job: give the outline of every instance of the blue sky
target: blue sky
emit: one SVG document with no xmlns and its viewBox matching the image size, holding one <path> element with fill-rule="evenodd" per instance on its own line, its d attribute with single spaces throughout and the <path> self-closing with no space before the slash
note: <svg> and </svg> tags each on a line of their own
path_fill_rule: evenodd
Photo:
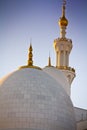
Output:
<svg viewBox="0 0 87 130">
<path fill-rule="evenodd" d="M 34 65 L 36 65 L 42 67 L 42 68 L 46 66 L 49 54 L 49 51 L 52 59 L 52 65 L 56 66 L 55 65 L 55 52 L 53 47 L 53 43 L 54 39 L 59 37 L 59 31 L 58 20 L 61 15 L 61 12 L 62 0 L 0 0 L 0 64 L 0 78 L 13 71 L 18 68 L 18 67 L 26 64 L 27 63 L 27 59 L 28 49 L 30 43 L 30 39 L 32 39 Z M 66 31 L 67 31 L 66 37 L 72 39 L 73 43 L 73 47 L 72 51 L 70 55 L 70 66 L 75 68 L 76 72 L 76 77 L 72 84 L 72 93 L 71 97 L 75 106 L 82 108 L 87 108 L 87 69 L 86 71 L 87 65 L 87 35 L 87 13 L 86 15 L 87 9 L 87 0 L 67 0 L 66 15 L 67 18 L 69 22 L 69 24 Z"/>
</svg>

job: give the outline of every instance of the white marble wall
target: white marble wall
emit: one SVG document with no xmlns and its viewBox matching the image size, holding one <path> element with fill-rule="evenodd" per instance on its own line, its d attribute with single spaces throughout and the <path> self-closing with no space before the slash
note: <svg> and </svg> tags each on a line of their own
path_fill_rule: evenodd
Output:
<svg viewBox="0 0 87 130">
<path fill-rule="evenodd" d="M 75 107 L 74 110 L 75 110 L 76 120 L 77 122 L 85 120 L 87 120 L 87 110 Z"/>
<path fill-rule="evenodd" d="M 87 130 L 87 120 L 85 120 L 83 121 L 77 122 L 77 130 Z"/>
<path fill-rule="evenodd" d="M 74 107 L 76 117 L 77 125 L 77 130 L 87 130 L 87 110 L 75 107 L 75 109 Z"/>
</svg>

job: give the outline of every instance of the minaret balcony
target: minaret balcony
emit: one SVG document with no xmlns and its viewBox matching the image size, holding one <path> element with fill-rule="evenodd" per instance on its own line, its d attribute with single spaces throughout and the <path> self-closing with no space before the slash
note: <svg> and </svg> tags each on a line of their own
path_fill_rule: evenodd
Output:
<svg viewBox="0 0 87 130">
<path fill-rule="evenodd" d="M 57 68 L 63 70 L 61 69 L 66 70 L 67 70 L 71 71 L 75 73 L 75 69 L 70 67 L 64 66 L 57 66 Z"/>
</svg>

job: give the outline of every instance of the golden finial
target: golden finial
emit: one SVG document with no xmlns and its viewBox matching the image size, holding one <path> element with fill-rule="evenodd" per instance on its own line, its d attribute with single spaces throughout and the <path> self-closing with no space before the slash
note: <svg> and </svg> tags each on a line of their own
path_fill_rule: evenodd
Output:
<svg viewBox="0 0 87 130">
<path fill-rule="evenodd" d="M 51 66 L 51 59 L 50 54 L 49 52 L 48 62 L 48 66 Z"/>
<path fill-rule="evenodd" d="M 66 0 L 63 0 L 62 12 L 62 17 L 66 16 L 65 15 L 65 10 Z"/>
<path fill-rule="evenodd" d="M 34 66 L 33 63 L 33 56 L 32 52 L 33 50 L 31 42 L 30 41 L 30 46 L 28 52 L 29 50 L 28 57 L 28 61 L 27 65 L 19 67 L 19 69 L 30 68 L 37 69 L 41 70 L 41 68 L 37 66 Z"/>
<path fill-rule="evenodd" d="M 62 16 L 59 20 L 59 25 L 62 26 L 67 26 L 68 25 L 68 21 L 65 16 L 65 10 L 66 0 L 63 0 L 62 12 Z"/>
<path fill-rule="evenodd" d="M 66 0 L 63 0 L 63 4 L 65 7 L 66 3 Z"/>
<path fill-rule="evenodd" d="M 31 43 L 30 44 L 28 57 L 28 66 L 33 66 L 33 59 L 32 61 L 33 56 L 32 51 L 33 51 Z"/>
</svg>

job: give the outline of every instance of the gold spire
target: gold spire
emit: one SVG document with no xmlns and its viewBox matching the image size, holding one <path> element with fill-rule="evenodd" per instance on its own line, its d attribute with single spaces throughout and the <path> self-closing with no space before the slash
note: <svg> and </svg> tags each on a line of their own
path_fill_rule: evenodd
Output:
<svg viewBox="0 0 87 130">
<path fill-rule="evenodd" d="M 63 1 L 62 12 L 62 17 L 65 17 L 65 10 L 66 0 Z"/>
<path fill-rule="evenodd" d="M 68 25 L 68 21 L 65 16 L 65 10 L 66 6 L 65 8 L 66 2 L 66 0 L 63 0 L 62 13 L 62 17 L 60 17 L 59 22 L 59 26 L 67 26 Z"/>
<path fill-rule="evenodd" d="M 33 59 L 32 61 L 33 56 L 32 51 L 33 51 L 31 43 L 29 49 L 28 62 L 28 66 L 33 66 Z"/>
<path fill-rule="evenodd" d="M 37 66 L 34 66 L 33 63 L 33 56 L 32 52 L 33 50 L 31 42 L 30 44 L 28 56 L 28 61 L 27 65 L 19 67 L 19 69 L 28 68 L 32 68 L 41 70 L 41 68 Z"/>
<path fill-rule="evenodd" d="M 51 60 L 50 55 L 49 53 L 48 62 L 48 66 L 51 66 Z"/>
</svg>

